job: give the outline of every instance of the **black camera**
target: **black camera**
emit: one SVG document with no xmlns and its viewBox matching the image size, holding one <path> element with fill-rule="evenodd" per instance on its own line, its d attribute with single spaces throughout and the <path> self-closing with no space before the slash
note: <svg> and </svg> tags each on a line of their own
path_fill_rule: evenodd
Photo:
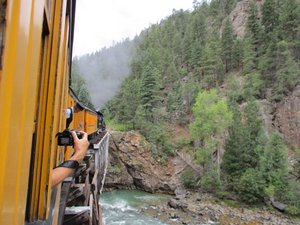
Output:
<svg viewBox="0 0 300 225">
<path fill-rule="evenodd" d="M 72 146 L 74 145 L 74 141 L 72 135 L 72 130 L 68 129 L 64 130 L 63 132 L 59 132 L 56 136 L 58 137 L 58 145 L 61 146 Z M 78 138 L 81 139 L 83 136 L 83 134 L 77 131 L 75 131 Z"/>
</svg>

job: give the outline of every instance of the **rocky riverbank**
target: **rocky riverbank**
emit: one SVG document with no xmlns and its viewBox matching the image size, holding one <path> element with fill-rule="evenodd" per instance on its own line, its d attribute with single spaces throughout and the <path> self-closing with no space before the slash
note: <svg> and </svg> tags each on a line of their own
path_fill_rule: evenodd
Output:
<svg viewBox="0 0 300 225">
<path fill-rule="evenodd" d="M 143 210 L 146 214 L 156 217 L 172 225 L 186 224 L 191 225 L 209 224 L 232 225 L 300 225 L 300 218 L 293 218 L 271 209 L 263 209 L 239 207 L 232 207 L 225 203 L 209 195 L 197 193 L 198 192 L 183 191 L 180 195 L 170 198 L 167 204 L 154 207 L 148 207 Z"/>
<path fill-rule="evenodd" d="M 105 190 L 116 189 L 137 189 L 152 193 L 163 193 L 170 194 L 170 200 L 164 205 L 150 206 L 143 209 L 145 213 L 158 218 L 172 225 L 184 224 L 193 225 L 207 224 L 209 221 L 217 224 L 226 225 L 300 225 L 300 218 L 291 218 L 271 208 L 252 209 L 244 206 L 232 207 L 210 195 L 184 190 L 179 178 L 181 172 L 187 166 L 180 157 L 174 157 L 170 158 L 163 164 L 152 157 L 151 146 L 139 132 L 113 132 L 111 136 L 111 140 L 109 152 L 109 162 L 108 171 L 105 183 Z"/>
</svg>

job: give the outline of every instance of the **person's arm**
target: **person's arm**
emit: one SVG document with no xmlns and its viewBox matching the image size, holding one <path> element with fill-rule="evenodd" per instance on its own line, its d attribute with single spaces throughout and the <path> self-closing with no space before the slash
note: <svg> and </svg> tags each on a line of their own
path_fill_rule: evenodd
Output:
<svg viewBox="0 0 300 225">
<path fill-rule="evenodd" d="M 75 152 L 73 156 L 68 160 L 71 164 L 77 164 L 76 161 L 80 164 L 83 160 L 88 149 L 89 143 L 87 139 L 87 133 L 80 131 L 83 135 L 82 139 L 79 139 L 74 131 L 72 131 L 72 136 L 74 140 L 74 148 Z M 52 170 L 51 185 L 53 187 L 63 181 L 66 177 L 70 176 L 76 169 L 59 166 Z"/>
</svg>

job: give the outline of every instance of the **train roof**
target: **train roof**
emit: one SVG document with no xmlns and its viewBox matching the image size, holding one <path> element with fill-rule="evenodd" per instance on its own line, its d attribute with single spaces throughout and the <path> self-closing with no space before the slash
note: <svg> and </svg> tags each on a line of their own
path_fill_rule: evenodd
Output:
<svg viewBox="0 0 300 225">
<path fill-rule="evenodd" d="M 94 110 L 89 108 L 90 107 L 85 106 L 83 102 L 80 101 L 80 100 L 74 91 L 70 86 L 69 89 L 69 93 L 70 95 L 75 101 L 77 103 L 83 108 L 85 108 L 83 109 L 92 113 L 96 114 L 98 113 Z"/>
</svg>

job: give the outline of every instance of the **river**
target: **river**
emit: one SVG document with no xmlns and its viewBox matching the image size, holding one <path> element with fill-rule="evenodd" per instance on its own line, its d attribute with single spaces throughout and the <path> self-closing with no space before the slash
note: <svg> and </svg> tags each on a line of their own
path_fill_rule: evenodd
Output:
<svg viewBox="0 0 300 225">
<path fill-rule="evenodd" d="M 166 204 L 170 196 L 158 194 L 152 194 L 140 191 L 124 191 L 119 190 L 117 191 L 102 193 L 101 197 L 101 201 L 104 224 L 107 225 L 170 225 L 170 224 L 159 220 L 158 218 L 152 217 L 143 213 L 145 208 L 153 208 L 157 206 L 157 205 Z"/>
</svg>

